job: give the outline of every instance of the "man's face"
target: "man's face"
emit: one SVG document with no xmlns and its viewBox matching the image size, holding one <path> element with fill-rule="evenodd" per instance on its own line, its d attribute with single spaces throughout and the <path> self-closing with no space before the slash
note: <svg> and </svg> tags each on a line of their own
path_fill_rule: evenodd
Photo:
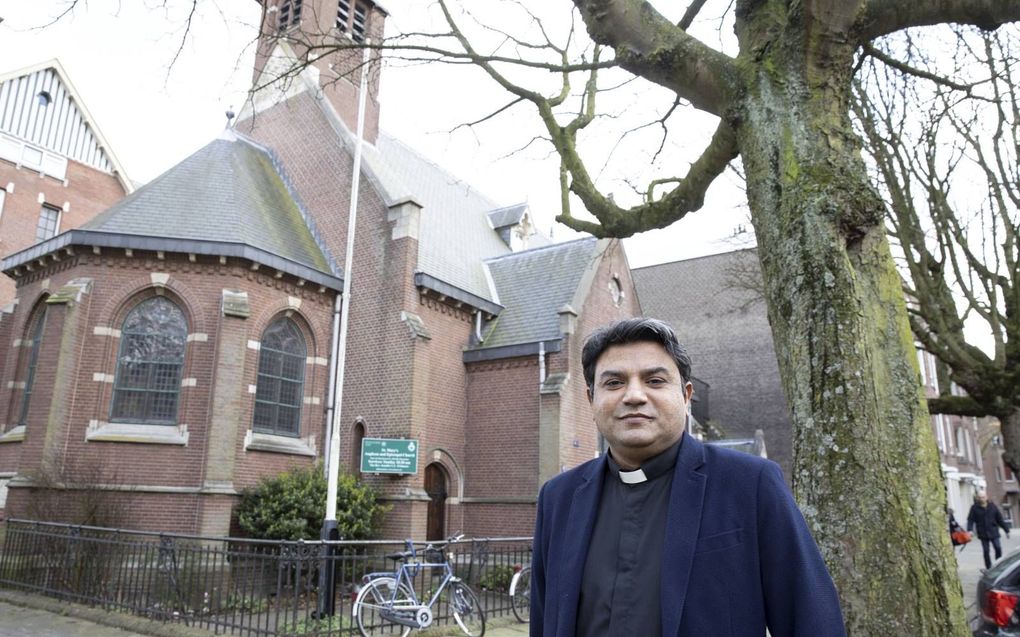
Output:
<svg viewBox="0 0 1020 637">
<path fill-rule="evenodd" d="M 987 496 L 983 495 L 978 495 L 977 500 L 980 506 L 986 506 L 988 500 Z"/>
<path fill-rule="evenodd" d="M 636 342 L 608 347 L 596 361 L 593 390 L 590 396 L 596 426 L 608 443 L 614 459 L 624 468 L 636 468 L 645 460 L 663 451 L 680 438 L 686 422 L 687 408 L 693 389 L 691 384 L 683 381 L 676 363 L 660 344 L 652 342 Z"/>
</svg>

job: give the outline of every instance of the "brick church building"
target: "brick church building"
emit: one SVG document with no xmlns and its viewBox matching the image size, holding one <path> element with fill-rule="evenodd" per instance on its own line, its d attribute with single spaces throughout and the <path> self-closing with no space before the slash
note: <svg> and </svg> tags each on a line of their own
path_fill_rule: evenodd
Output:
<svg viewBox="0 0 1020 637">
<path fill-rule="evenodd" d="M 323 458 L 330 426 L 338 310 L 345 301 L 351 308 L 339 435 L 343 470 L 360 470 L 362 441 L 413 441 L 413 469 L 362 473 L 392 507 L 383 529 L 386 537 L 439 537 L 459 529 L 476 536 L 530 534 L 538 489 L 545 480 L 598 454 L 599 443 L 586 400 L 579 355 L 583 337 L 601 323 L 640 313 L 622 244 L 590 238 L 554 244 L 535 230 L 527 205 L 500 206 L 378 128 L 379 60 L 359 69 L 360 51 L 320 60 L 280 82 L 273 75 L 302 57 L 306 40 L 381 37 L 387 13 L 381 6 L 356 0 L 263 0 L 263 31 L 253 77 L 257 91 L 233 127 L 176 166 L 80 226 L 7 254 L 0 268 L 16 284 L 16 301 L 0 322 L 0 475 L 7 478 L 6 516 L 25 515 L 48 467 L 63 470 L 60 488 L 98 490 L 121 505 L 121 526 L 216 535 L 228 534 L 237 493 L 262 477 Z M 369 75 L 353 266 L 344 273 L 360 74 Z M 347 277 L 352 287 L 350 299 L 340 298 Z"/>
</svg>

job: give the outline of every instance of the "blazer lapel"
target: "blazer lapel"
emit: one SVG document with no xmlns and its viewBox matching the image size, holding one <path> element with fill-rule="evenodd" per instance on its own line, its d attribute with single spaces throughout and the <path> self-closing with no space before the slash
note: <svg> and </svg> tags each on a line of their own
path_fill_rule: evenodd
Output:
<svg viewBox="0 0 1020 637">
<path fill-rule="evenodd" d="M 700 528 L 707 475 L 701 471 L 704 461 L 704 449 L 701 443 L 686 433 L 675 467 L 668 507 L 660 586 L 661 594 L 661 621 L 663 637 L 674 637 L 678 632 L 681 620 Z"/>
<path fill-rule="evenodd" d="M 556 635 L 573 637 L 576 627 L 576 618 L 581 580 L 598 506 L 602 485 L 602 477 L 605 470 L 606 456 L 604 455 L 596 462 L 592 463 L 582 482 L 575 491 L 572 500 L 565 532 L 562 537 L 565 547 L 561 564 L 562 572 L 558 575 L 559 587 L 558 613 Z"/>
</svg>

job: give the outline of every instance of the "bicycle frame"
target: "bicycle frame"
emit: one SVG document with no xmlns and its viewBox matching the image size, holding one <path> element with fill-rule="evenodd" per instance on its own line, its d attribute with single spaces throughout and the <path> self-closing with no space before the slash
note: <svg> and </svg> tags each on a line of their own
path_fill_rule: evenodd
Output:
<svg viewBox="0 0 1020 637">
<path fill-rule="evenodd" d="M 391 578 L 395 580 L 392 597 L 389 601 L 390 605 L 397 608 L 403 608 L 396 603 L 403 583 L 406 587 L 416 607 L 432 607 L 445 589 L 451 583 L 461 581 L 459 577 L 455 576 L 452 568 L 448 562 L 415 562 L 403 562 L 396 571 L 373 572 L 364 576 L 366 583 L 379 578 Z M 443 569 L 443 578 L 428 602 L 424 604 L 418 597 L 412 582 L 420 569 Z M 408 541 L 408 547 L 412 555 L 407 559 L 414 559 L 416 552 L 412 544 Z"/>
</svg>

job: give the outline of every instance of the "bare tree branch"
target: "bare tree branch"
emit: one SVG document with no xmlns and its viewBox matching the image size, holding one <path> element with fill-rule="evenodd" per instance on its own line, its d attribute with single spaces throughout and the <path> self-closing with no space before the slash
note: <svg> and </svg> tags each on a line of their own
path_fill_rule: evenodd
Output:
<svg viewBox="0 0 1020 637">
<path fill-rule="evenodd" d="M 943 23 L 955 23 L 973 25 L 988 31 L 994 30 L 1005 23 L 1020 20 L 1020 0 L 920 0 L 909 2 L 898 0 L 872 0 L 867 3 L 859 22 L 860 31 L 863 42 L 910 27 L 925 26 Z"/>
<path fill-rule="evenodd" d="M 685 31 L 689 28 L 707 0 L 694 0 L 688 7 L 684 15 L 679 22 L 677 26 Z"/>
<path fill-rule="evenodd" d="M 728 94 L 735 83 L 736 68 L 732 58 L 704 44 L 669 21 L 644 0 L 574 0 L 592 37 L 596 42 L 613 48 L 616 52 L 616 59 L 621 67 L 673 91 L 680 97 L 689 100 L 694 107 L 722 117 L 733 96 Z"/>
</svg>

